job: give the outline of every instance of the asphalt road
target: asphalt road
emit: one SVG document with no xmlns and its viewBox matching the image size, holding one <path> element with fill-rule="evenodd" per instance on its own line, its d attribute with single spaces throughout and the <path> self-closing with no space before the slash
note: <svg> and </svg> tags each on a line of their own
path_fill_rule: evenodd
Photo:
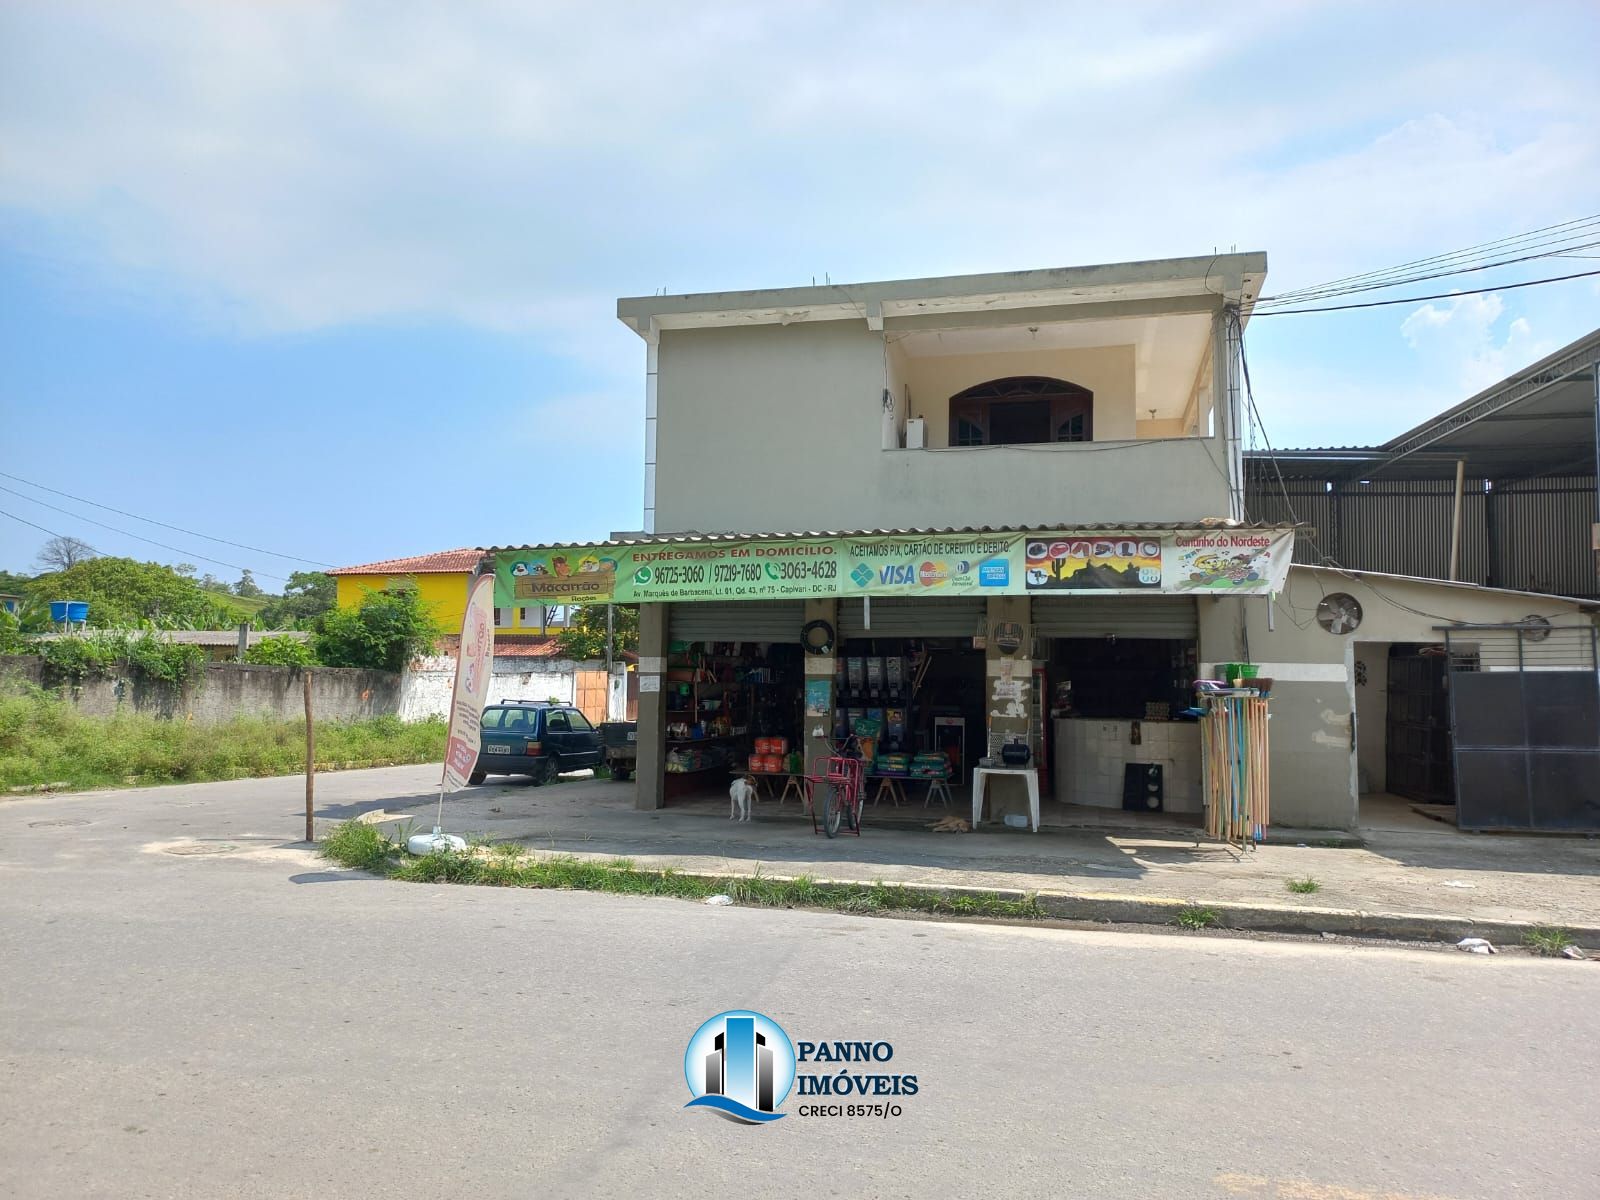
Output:
<svg viewBox="0 0 1600 1200">
<path fill-rule="evenodd" d="M 1397 949 L 959 925 L 708 907 L 674 901 L 396 884 L 330 870 L 280 836 L 294 828 L 295 780 L 0 802 L 0 1195 L 9 1197 L 678 1196 L 1179 1198 L 1245 1196 L 1314 1200 L 1593 1196 L 1600 1120 L 1600 965 Z M 768 1013 L 798 1039 L 891 1041 L 894 1070 L 917 1075 L 921 1090 L 890 1120 L 790 1115 L 762 1129 L 684 1110 L 684 1044 L 707 1016 L 741 1006 Z"/>
</svg>

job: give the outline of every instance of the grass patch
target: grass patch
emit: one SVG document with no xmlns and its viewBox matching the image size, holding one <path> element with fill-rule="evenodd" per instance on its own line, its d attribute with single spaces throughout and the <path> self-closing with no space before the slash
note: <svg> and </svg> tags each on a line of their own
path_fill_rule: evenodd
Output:
<svg viewBox="0 0 1600 1200">
<path fill-rule="evenodd" d="M 1551 926 L 1537 926 L 1528 930 L 1522 937 L 1523 945 L 1534 954 L 1549 957 L 1559 957 L 1564 949 L 1575 944 L 1570 934 L 1565 929 Z"/>
<path fill-rule="evenodd" d="M 87 717 L 51 693 L 35 690 L 26 695 L 0 695 L 0 790 L 63 783 L 73 790 L 215 780 L 295 774 L 304 771 L 305 723 L 246 716 L 213 726 L 128 713 L 106 718 Z M 392 715 L 357 721 L 316 723 L 316 767 L 321 770 L 441 761 L 447 730 L 442 720 L 407 724 Z"/>
<path fill-rule="evenodd" d="M 675 870 L 639 868 L 631 858 L 617 858 L 604 863 L 562 854 L 535 856 L 516 843 L 501 843 L 412 857 L 402 852 L 404 841 L 390 838 L 377 826 L 349 820 L 336 828 L 323 840 L 321 854 L 340 865 L 368 871 L 402 881 L 588 891 L 699 900 L 721 893 L 729 896 L 738 904 L 755 907 L 817 908 L 856 913 L 920 912 L 936 915 L 1035 920 L 1046 915 L 1033 893 L 1015 899 L 989 894 L 941 894 L 896 884 L 819 884 L 812 876 L 778 880 L 760 875 L 719 878 L 687 876 Z"/>
<path fill-rule="evenodd" d="M 1182 928 L 1189 930 L 1201 930 L 1215 926 L 1220 918 L 1220 913 L 1215 909 L 1207 907 L 1188 906 L 1179 910 L 1175 917 L 1175 923 Z"/>
<path fill-rule="evenodd" d="M 1310 894 L 1320 891 L 1320 882 L 1310 876 L 1302 878 L 1291 878 L 1285 881 L 1288 892 L 1300 894 Z"/>
</svg>

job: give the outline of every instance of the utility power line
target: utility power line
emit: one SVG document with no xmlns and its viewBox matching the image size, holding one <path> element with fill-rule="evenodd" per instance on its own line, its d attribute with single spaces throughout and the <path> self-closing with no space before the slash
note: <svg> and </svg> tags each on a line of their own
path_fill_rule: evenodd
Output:
<svg viewBox="0 0 1600 1200">
<path fill-rule="evenodd" d="M 123 516 L 178 532 L 257 553 L 322 567 L 330 567 L 334 565 L 294 555 L 289 555 L 205 534 L 103 504 L 31 481 L 0 470 L 0 476 L 31 487 Z"/>
<path fill-rule="evenodd" d="M 1378 290 L 1462 274 L 1473 273 L 1551 257 L 1568 257 L 1568 252 L 1600 247 L 1600 239 L 1569 244 L 1563 243 L 1560 247 L 1518 257 L 1436 271 L 1405 275 L 1366 284 L 1310 291 L 1287 298 L 1275 298 L 1264 302 L 1258 301 L 1255 307 L 1266 310 L 1288 304 L 1298 304 L 1336 298 L 1346 295 Z"/>
<path fill-rule="evenodd" d="M 119 534 L 137 539 L 187 557 L 194 557 L 213 564 L 261 575 L 265 578 L 286 582 L 286 578 L 263 572 L 258 572 L 247 566 L 215 559 L 113 526 L 29 496 L 8 487 L 0 486 L 0 492 L 5 492 L 81 521 L 85 521 Z M 69 535 L 53 534 L 53 536 L 65 536 Z"/>
<path fill-rule="evenodd" d="M 1449 299 L 1460 296 L 1517 289 L 1600 275 L 1600 270 L 1592 270 L 1568 275 L 1472 289 L 1462 289 L 1446 293 L 1346 304 L 1303 308 L 1273 309 L 1251 312 L 1252 318 L 1336 311 L 1415 303 L 1439 299 Z"/>
<path fill-rule="evenodd" d="M 1396 282 L 1403 276 L 1420 272 L 1452 273 L 1448 268 L 1476 261 L 1481 258 L 1520 252 L 1528 249 L 1554 247 L 1566 242 L 1590 239 L 1600 232 L 1600 213 L 1498 239 L 1463 249 L 1430 256 L 1391 267 L 1372 270 L 1321 284 L 1308 286 L 1258 300 L 1257 304 L 1276 304 L 1303 301 L 1335 291 L 1372 285 L 1385 281 Z"/>
</svg>

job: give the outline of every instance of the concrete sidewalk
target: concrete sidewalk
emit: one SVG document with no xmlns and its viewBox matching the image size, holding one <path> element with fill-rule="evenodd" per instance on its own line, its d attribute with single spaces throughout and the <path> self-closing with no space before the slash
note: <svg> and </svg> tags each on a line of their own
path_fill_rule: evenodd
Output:
<svg viewBox="0 0 1600 1200">
<path fill-rule="evenodd" d="M 1442 824 L 1426 830 L 1363 830 L 1364 847 L 1338 848 L 1313 844 L 1270 844 L 1245 852 L 1201 840 L 1198 832 L 1170 824 L 1148 832 L 1129 827 L 1122 813 L 1108 813 L 1108 827 L 1020 831 L 987 824 L 970 834 L 940 834 L 925 829 L 943 810 L 868 809 L 861 838 L 817 836 L 795 805 L 760 801 L 750 824 L 729 822 L 726 803 L 713 801 L 643 813 L 632 809 L 632 785 L 570 778 L 538 789 L 515 779 L 464 790 L 446 801 L 446 827 L 453 832 L 522 842 L 534 849 L 602 858 L 628 857 L 638 865 L 714 875 L 809 875 L 821 880 L 900 883 L 925 887 L 1038 893 L 1058 915 L 1111 920 L 1166 920 L 1188 903 L 1219 909 L 1224 925 L 1412 937 L 1458 936 L 1470 929 L 1507 938 L 1529 924 L 1569 927 L 1590 948 L 1600 948 L 1600 842 L 1593 839 L 1464 834 Z M 327 809 L 324 816 L 410 819 L 423 829 L 433 824 L 432 797 L 399 785 L 390 797 Z M 436 768 L 395 768 L 381 774 L 401 785 L 412 771 L 420 785 Z M 1319 882 L 1316 894 L 1290 893 L 1285 881 L 1308 876 Z M 319 789 L 341 780 L 327 775 Z"/>
</svg>

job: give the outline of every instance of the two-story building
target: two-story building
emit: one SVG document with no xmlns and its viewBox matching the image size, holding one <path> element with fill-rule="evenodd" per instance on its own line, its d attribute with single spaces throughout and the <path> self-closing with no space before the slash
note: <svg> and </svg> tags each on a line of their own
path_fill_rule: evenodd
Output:
<svg viewBox="0 0 1600 1200">
<path fill-rule="evenodd" d="M 1443 642 L 1442 621 L 1518 622 L 1527 598 L 1300 566 L 1289 578 L 1296 530 L 1291 520 L 1251 521 L 1246 510 L 1239 340 L 1267 267 L 1262 253 L 1228 253 L 1124 265 L 619 300 L 617 313 L 646 349 L 644 530 L 602 544 L 497 548 L 497 603 L 610 601 L 641 604 L 638 806 L 654 809 L 682 794 L 721 792 L 733 771 L 815 769 L 835 737 L 865 728 L 888 770 L 944 759 L 962 786 L 978 760 L 1025 742 L 1052 805 L 1157 810 L 1198 820 L 1203 803 L 1200 729 L 1189 719 L 1196 681 L 1243 662 L 1272 677 L 1272 819 L 1296 826 L 1352 827 L 1357 822 L 1355 631 L 1363 604 L 1387 643 Z M 1019 779 L 991 793 L 994 813 L 1026 808 Z M 1583 618 L 1579 606 L 1543 598 L 1549 619 Z"/>
</svg>

